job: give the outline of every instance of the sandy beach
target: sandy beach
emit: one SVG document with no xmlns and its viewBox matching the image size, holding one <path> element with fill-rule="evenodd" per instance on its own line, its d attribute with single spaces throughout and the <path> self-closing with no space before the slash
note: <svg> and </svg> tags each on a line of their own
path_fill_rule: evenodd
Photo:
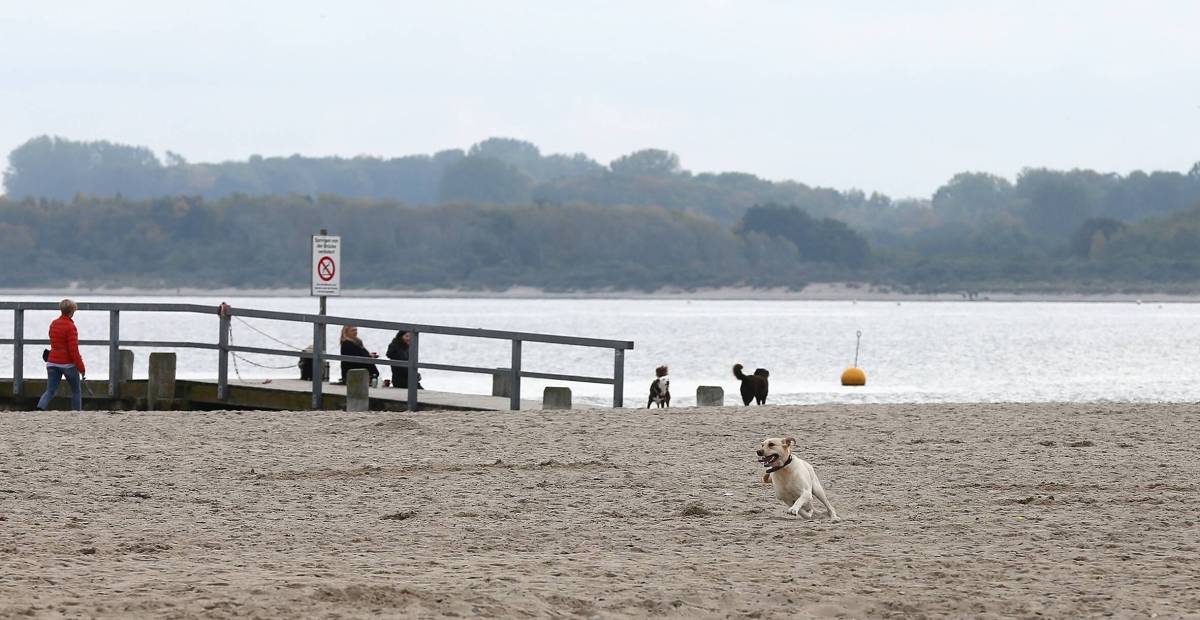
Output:
<svg viewBox="0 0 1200 620">
<path fill-rule="evenodd" d="M 345 414 L 336 412 L 70 413 L 0 412 L 0 617 L 617 617 L 1142 617 L 1200 617 L 1200 405 L 975 404 L 787 407 L 498 413 Z M 843 521 L 789 517 L 762 480 L 753 449 L 768 434 L 797 437 L 800 455 L 814 465 Z"/>
</svg>

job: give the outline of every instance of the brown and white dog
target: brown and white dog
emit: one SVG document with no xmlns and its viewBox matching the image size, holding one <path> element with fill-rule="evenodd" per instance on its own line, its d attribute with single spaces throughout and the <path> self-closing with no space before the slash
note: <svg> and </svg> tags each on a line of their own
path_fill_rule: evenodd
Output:
<svg viewBox="0 0 1200 620">
<path fill-rule="evenodd" d="M 832 521 L 840 521 L 811 465 L 791 453 L 791 448 L 796 445 L 796 440 L 792 437 L 764 439 L 757 451 L 758 459 L 767 469 L 763 476 L 763 483 L 772 482 L 778 499 L 788 507 L 787 512 L 792 515 L 798 515 L 810 520 L 814 515 L 812 498 L 816 497 L 825 507 Z"/>
<path fill-rule="evenodd" d="M 752 375 L 744 375 L 743 370 L 743 365 L 739 363 L 733 366 L 733 375 L 741 381 L 740 391 L 744 404 L 748 406 L 753 399 L 759 406 L 765 404 L 768 393 L 768 386 L 769 371 L 762 368 L 756 369 Z"/>
<path fill-rule="evenodd" d="M 651 383 L 649 391 L 649 398 L 647 408 L 651 408 L 653 404 L 657 403 L 660 408 L 669 407 L 670 400 L 669 383 L 668 374 L 669 370 L 668 366 L 664 365 L 656 368 L 656 379 Z"/>
</svg>

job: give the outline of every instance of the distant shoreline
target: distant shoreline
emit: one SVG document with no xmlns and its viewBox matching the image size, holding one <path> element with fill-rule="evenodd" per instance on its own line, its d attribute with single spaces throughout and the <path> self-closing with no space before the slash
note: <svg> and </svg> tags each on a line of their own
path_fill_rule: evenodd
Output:
<svg viewBox="0 0 1200 620">
<path fill-rule="evenodd" d="M 409 290 L 383 289 L 344 289 L 341 297 L 362 298 L 451 298 L 474 299 L 531 299 L 746 300 L 849 301 L 968 301 L 963 293 L 919 294 L 863 285 L 822 283 L 809 285 L 803 289 L 735 287 L 684 289 L 672 288 L 649 292 L 621 290 L 601 290 L 557 292 L 530 287 L 515 287 L 501 291 L 449 289 Z M 17 295 L 23 296 L 122 297 L 136 296 L 155 297 L 309 297 L 309 289 L 289 288 L 215 288 L 180 287 L 173 288 L 100 287 L 90 288 L 75 285 L 70 287 L 0 289 L 0 296 Z M 1200 303 L 1200 294 L 1143 293 L 1013 292 L 1009 291 L 991 292 L 979 291 L 974 301 L 1011 302 L 1101 302 Z"/>
</svg>

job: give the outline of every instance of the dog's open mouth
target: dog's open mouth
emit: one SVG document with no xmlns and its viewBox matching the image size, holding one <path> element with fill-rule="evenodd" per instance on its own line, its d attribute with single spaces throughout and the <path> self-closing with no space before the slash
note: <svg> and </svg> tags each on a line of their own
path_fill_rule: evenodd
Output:
<svg viewBox="0 0 1200 620">
<path fill-rule="evenodd" d="M 762 463 L 764 467 L 769 467 L 779 458 L 779 454 L 768 454 L 758 459 L 760 463 Z"/>
</svg>

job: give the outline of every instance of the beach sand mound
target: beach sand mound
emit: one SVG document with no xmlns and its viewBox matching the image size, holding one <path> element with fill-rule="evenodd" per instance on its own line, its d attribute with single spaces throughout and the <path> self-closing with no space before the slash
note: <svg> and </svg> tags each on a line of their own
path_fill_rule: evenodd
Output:
<svg viewBox="0 0 1200 620">
<path fill-rule="evenodd" d="M 982 404 L 838 406 L 541 412 L 296 413 L 0 413 L 0 616 L 204 617 L 647 617 L 974 617 L 1185 616 L 1200 611 L 1200 458 L 1200 407 L 1187 405 Z M 812 463 L 844 521 L 832 524 L 819 504 L 813 521 L 789 516 L 762 479 L 754 451 L 762 437 L 796 436 L 799 454 Z"/>
</svg>

